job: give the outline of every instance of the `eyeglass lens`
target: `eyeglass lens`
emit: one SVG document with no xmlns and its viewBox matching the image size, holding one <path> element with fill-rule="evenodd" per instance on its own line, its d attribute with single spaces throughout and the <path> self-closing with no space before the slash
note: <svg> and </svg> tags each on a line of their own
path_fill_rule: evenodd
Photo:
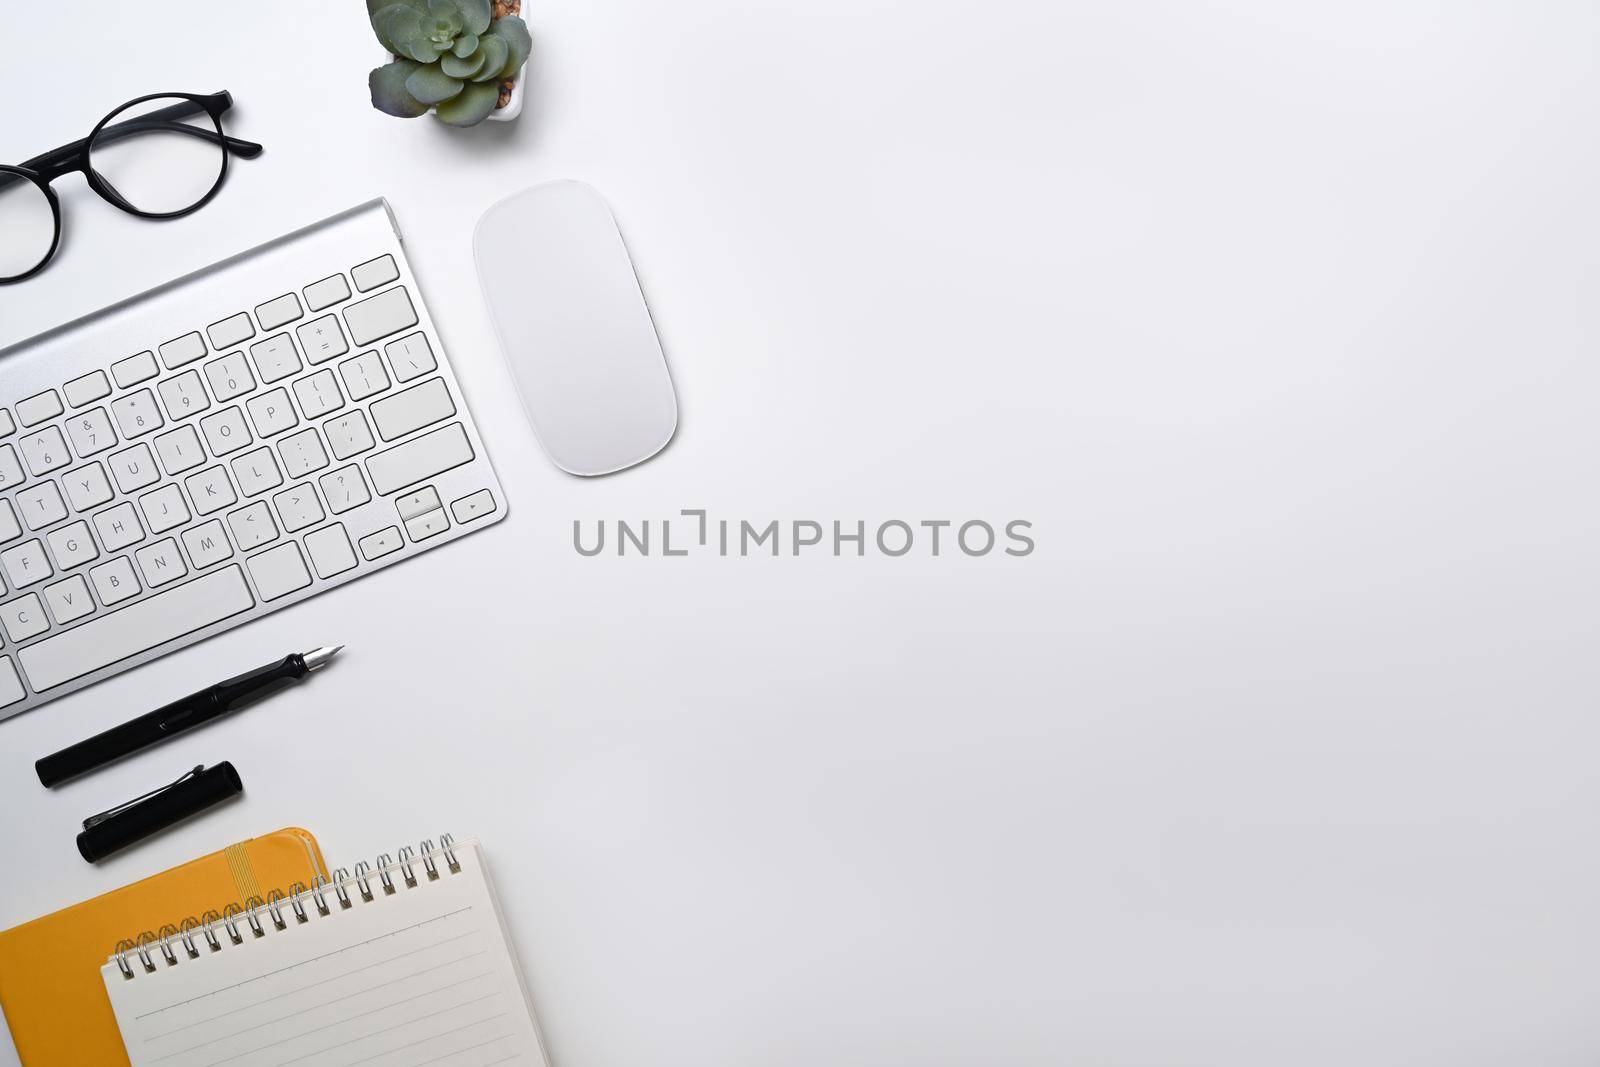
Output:
<svg viewBox="0 0 1600 1067">
<path fill-rule="evenodd" d="M 167 214 L 191 208 L 203 200 L 222 179 L 227 155 L 219 124 L 200 103 L 175 97 L 163 97 L 128 105 L 108 118 L 89 145 L 89 165 L 96 175 L 135 210 L 151 214 Z"/>
<path fill-rule="evenodd" d="M 14 278 L 28 273 L 41 263 L 48 254 L 55 238 L 55 217 L 44 190 L 33 182 L 15 173 L 0 170 L 0 278 Z"/>
</svg>

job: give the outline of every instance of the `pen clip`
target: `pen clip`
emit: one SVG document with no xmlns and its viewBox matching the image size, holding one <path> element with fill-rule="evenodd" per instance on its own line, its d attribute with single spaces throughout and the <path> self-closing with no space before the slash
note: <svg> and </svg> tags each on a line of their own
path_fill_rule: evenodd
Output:
<svg viewBox="0 0 1600 1067">
<path fill-rule="evenodd" d="M 205 768 L 203 764 L 196 766 L 171 783 L 158 788 L 129 801 L 83 820 L 83 829 L 88 830 L 114 816 L 144 801 L 177 787 L 187 780 L 200 774 Z"/>
</svg>

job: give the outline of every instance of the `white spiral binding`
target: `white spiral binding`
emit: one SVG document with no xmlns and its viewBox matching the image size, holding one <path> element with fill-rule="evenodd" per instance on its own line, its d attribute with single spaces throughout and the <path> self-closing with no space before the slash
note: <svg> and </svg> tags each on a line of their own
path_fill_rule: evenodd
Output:
<svg viewBox="0 0 1600 1067">
<path fill-rule="evenodd" d="M 241 904 L 229 904 L 221 914 L 208 909 L 200 918 L 188 917 L 178 926 L 164 925 L 156 932 L 145 931 L 136 939 L 119 941 L 111 956 L 126 981 L 137 976 L 129 957 L 136 960 L 146 974 L 177 965 L 181 959 L 199 959 L 204 954 L 221 952 L 225 944 L 239 945 L 311 920 L 311 909 L 323 917 L 366 904 L 442 877 L 437 858 L 443 856 L 445 869 L 452 875 L 461 871 L 451 834 L 443 834 L 436 846 L 432 839 L 422 841 L 417 851 L 408 846 L 399 849 L 397 860 L 384 853 L 376 859 L 376 868 L 364 862 L 357 863 L 354 876 L 344 868 L 335 869 L 331 882 L 318 874 L 310 888 L 295 882 L 287 895 L 274 888 L 265 901 L 254 895 Z"/>
</svg>

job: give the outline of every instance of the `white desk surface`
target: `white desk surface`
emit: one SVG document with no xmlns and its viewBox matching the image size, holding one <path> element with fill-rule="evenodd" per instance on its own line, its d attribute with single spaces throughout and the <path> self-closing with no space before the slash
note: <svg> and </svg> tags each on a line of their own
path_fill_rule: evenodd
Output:
<svg viewBox="0 0 1600 1067">
<path fill-rule="evenodd" d="M 1596 1058 L 1600 803 L 1597 628 L 1600 160 L 1594 8 L 1586 3 L 1284 5 L 843 0 L 530 5 L 537 75 L 521 122 L 463 132 L 371 112 L 363 80 L 374 55 L 359 3 L 187 3 L 93 5 L 61 39 L 39 8 L 0 66 L 0 158 L 20 159 L 84 133 L 111 106 L 142 91 L 232 89 L 234 129 L 267 145 L 199 216 L 166 225 L 131 220 L 67 180 L 68 243 L 47 275 L 0 293 L 0 343 L 10 342 L 372 196 L 388 195 L 513 507 L 511 520 L 474 537 L 0 726 L 0 927 L 97 893 L 242 837 L 299 823 L 341 864 L 447 829 L 486 840 L 557 1067 L 653 1064 L 1589 1064 Z M 511 392 L 474 278 L 468 238 L 475 219 L 499 195 L 556 176 L 589 179 L 612 199 L 657 316 L 684 408 L 679 439 L 648 466 L 598 482 L 562 476 L 540 456 Z M 1039 550 L 1027 558 L 579 558 L 572 520 L 660 518 L 696 506 L 728 519 L 1030 519 Z M 230 671 L 332 640 L 350 644 L 337 666 L 291 696 L 56 793 L 32 780 L 34 758 Z M 243 772 L 247 798 L 94 869 L 73 852 L 77 819 L 203 762 L 228 758 Z"/>
</svg>

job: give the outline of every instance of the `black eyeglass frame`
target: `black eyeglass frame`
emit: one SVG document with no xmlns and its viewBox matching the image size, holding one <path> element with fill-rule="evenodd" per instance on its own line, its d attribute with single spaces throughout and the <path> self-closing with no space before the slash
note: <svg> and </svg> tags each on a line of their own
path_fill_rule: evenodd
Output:
<svg viewBox="0 0 1600 1067">
<path fill-rule="evenodd" d="M 253 159 L 265 149 L 261 144 L 230 136 L 222 131 L 222 115 L 234 105 L 231 93 L 226 90 L 208 95 L 169 92 L 150 94 L 125 102 L 106 115 L 86 137 L 33 158 L 17 166 L 0 164 L 0 175 L 9 174 L 33 184 L 44 194 L 53 215 L 54 231 L 50 247 L 39 263 L 24 274 L 0 278 L 0 285 L 13 284 L 37 275 L 53 261 L 62 237 L 62 215 L 59 201 L 50 184 L 71 173 L 82 173 L 92 191 L 121 211 L 146 219 L 166 220 L 184 217 L 202 208 L 216 196 L 226 179 L 230 155 Z M 158 110 L 128 122 L 127 134 L 142 132 L 155 126 L 219 143 L 223 148 L 221 165 L 215 183 L 198 201 L 180 210 L 161 213 L 143 211 L 133 206 L 93 169 L 90 150 L 110 122 L 135 105 L 163 99 L 181 100 L 196 104 L 210 117 L 214 131 L 175 120 L 190 112 L 183 104 Z"/>
</svg>

